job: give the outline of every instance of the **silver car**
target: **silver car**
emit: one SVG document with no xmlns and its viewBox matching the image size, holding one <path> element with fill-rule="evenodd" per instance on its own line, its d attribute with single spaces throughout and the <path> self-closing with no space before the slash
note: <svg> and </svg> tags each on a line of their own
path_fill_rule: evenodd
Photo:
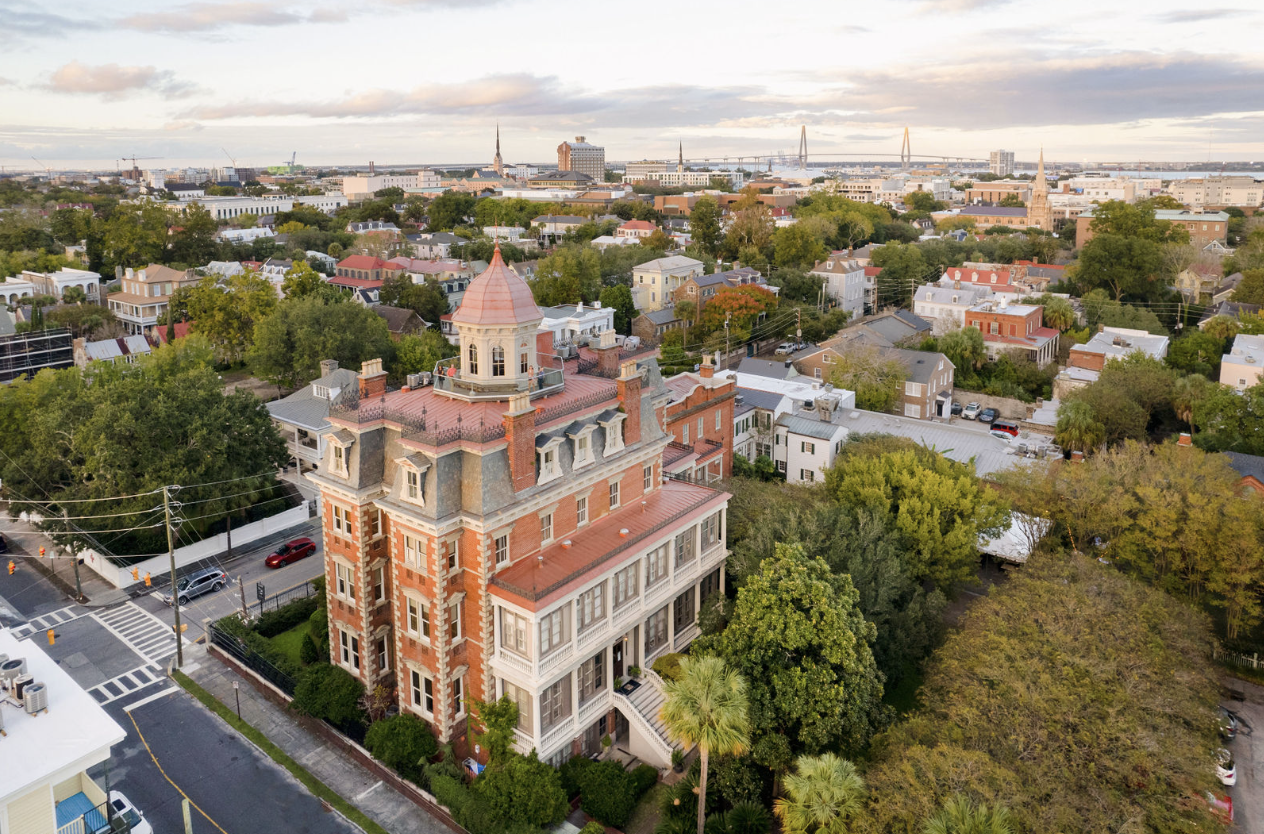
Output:
<svg viewBox="0 0 1264 834">
<path fill-rule="evenodd" d="M 203 568 L 179 579 L 176 584 L 176 594 L 180 604 L 185 605 L 192 599 L 211 592 L 220 590 L 228 584 L 229 579 L 226 573 L 218 568 Z M 172 605 L 172 598 L 170 594 L 163 594 L 162 599 L 168 605 Z"/>
</svg>

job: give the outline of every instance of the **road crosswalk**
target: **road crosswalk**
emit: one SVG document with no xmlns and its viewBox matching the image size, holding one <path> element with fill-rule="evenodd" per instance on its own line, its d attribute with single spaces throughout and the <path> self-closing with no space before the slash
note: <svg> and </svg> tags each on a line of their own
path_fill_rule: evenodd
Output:
<svg viewBox="0 0 1264 834">
<path fill-rule="evenodd" d="M 102 705 L 107 704 L 131 694 L 152 684 L 166 680 L 162 672 L 158 667 L 151 665 L 146 665 L 130 671 L 89 689 L 89 693 Z"/>
<path fill-rule="evenodd" d="M 148 663 L 161 666 L 165 660 L 176 653 L 176 641 L 172 626 L 130 601 L 112 608 L 92 613 L 93 618 Z"/>
<path fill-rule="evenodd" d="M 76 605 L 71 605 L 31 619 L 26 623 L 16 626 L 11 630 L 14 637 L 21 639 L 35 633 L 53 629 L 89 614 L 89 609 Z"/>
</svg>

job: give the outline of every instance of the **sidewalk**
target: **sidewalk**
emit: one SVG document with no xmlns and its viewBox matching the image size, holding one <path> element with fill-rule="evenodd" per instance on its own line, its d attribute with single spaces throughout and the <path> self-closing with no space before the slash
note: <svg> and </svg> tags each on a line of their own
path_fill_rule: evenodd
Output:
<svg viewBox="0 0 1264 834">
<path fill-rule="evenodd" d="M 182 671 L 231 710 L 236 710 L 233 683 L 237 682 L 241 717 L 318 779 L 392 834 L 453 834 L 453 828 L 419 808 L 415 803 L 370 773 L 323 739 L 309 732 L 285 709 L 265 698 L 247 681 L 206 652 L 205 647 L 200 645 L 190 651 L 188 661 Z"/>
</svg>

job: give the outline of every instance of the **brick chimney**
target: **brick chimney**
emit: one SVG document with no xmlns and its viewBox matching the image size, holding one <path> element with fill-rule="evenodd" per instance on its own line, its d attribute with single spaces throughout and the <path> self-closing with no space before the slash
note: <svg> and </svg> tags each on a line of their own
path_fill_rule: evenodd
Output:
<svg viewBox="0 0 1264 834">
<path fill-rule="evenodd" d="M 530 403 L 530 393 L 521 393 L 510 396 L 508 409 L 502 419 L 506 430 L 512 483 L 515 492 L 534 486 L 536 482 L 535 409 Z"/>
<path fill-rule="evenodd" d="M 1178 446 L 1188 447 L 1192 445 L 1192 438 L 1190 434 L 1186 432 L 1182 432 L 1179 436 L 1177 443 Z"/>
<path fill-rule="evenodd" d="M 704 354 L 702 358 L 702 363 L 699 372 L 699 376 L 704 379 L 712 379 L 714 375 L 714 368 L 713 359 L 710 354 Z"/>
<path fill-rule="evenodd" d="M 363 362 L 359 378 L 359 393 L 361 399 L 366 399 L 384 396 L 386 387 L 386 373 L 383 369 L 381 357 Z"/>
<path fill-rule="evenodd" d="M 616 333 L 612 330 L 606 330 L 599 333 L 599 340 L 595 350 L 598 357 L 598 369 L 601 374 L 608 377 L 614 377 L 620 372 L 619 357 L 619 348 L 615 339 Z"/>
<path fill-rule="evenodd" d="M 636 360 L 627 360 L 620 365 L 620 375 L 617 381 L 618 398 L 626 415 L 624 423 L 624 441 L 626 445 L 636 444 L 641 438 L 641 379 Z"/>
</svg>

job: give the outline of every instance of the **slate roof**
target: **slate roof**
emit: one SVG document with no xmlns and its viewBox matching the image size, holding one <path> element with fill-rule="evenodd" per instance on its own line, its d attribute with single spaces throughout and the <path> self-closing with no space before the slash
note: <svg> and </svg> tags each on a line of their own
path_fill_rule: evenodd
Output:
<svg viewBox="0 0 1264 834">
<path fill-rule="evenodd" d="M 388 330 L 393 333 L 403 333 L 414 318 L 424 327 L 428 325 L 418 315 L 414 310 L 379 304 L 373 307 L 373 311 L 387 322 Z"/>
<path fill-rule="evenodd" d="M 938 366 L 941 359 L 950 366 L 955 367 L 942 353 L 895 348 L 884 349 L 883 354 L 893 356 L 901 361 L 909 371 L 909 381 L 924 384 L 928 384 L 933 376 L 938 370 Z"/>
<path fill-rule="evenodd" d="M 1231 467 L 1243 477 L 1250 477 L 1264 484 L 1264 457 L 1234 452 L 1225 452 Z"/>
<path fill-rule="evenodd" d="M 743 405 L 748 405 L 754 408 L 775 412 L 784 399 L 786 395 L 778 393 L 743 387 L 738 387 L 735 393 L 743 399 Z"/>
<path fill-rule="evenodd" d="M 330 401 L 314 394 L 314 387 L 338 388 L 345 392 L 358 389 L 357 373 L 349 369 L 337 369 L 330 374 L 317 380 L 283 399 L 270 402 L 265 404 L 273 418 L 281 422 L 302 427 L 317 432 L 328 429 L 330 425 L 327 420 L 331 405 Z"/>
<path fill-rule="evenodd" d="M 841 433 L 845 433 L 846 427 L 838 422 L 827 422 L 817 419 L 790 414 L 783 414 L 777 420 L 777 424 L 784 427 L 791 433 L 824 440 L 832 440 Z"/>
<path fill-rule="evenodd" d="M 646 270 L 669 271 L 679 269 L 690 269 L 703 266 L 703 262 L 684 256 L 671 256 L 646 262 L 635 266 L 633 270 Z"/>
<path fill-rule="evenodd" d="M 13 316 L 7 309 L 0 307 L 0 336 L 12 335 L 16 332 L 16 328 Z"/>
<path fill-rule="evenodd" d="M 655 325 L 663 325 L 679 320 L 675 314 L 673 305 L 659 310 L 643 313 L 642 315 Z"/>
<path fill-rule="evenodd" d="M 739 365 L 737 372 L 750 374 L 783 380 L 798 376 L 798 372 L 791 367 L 787 367 L 785 362 L 768 360 L 751 357 L 744 357 Z"/>
</svg>

